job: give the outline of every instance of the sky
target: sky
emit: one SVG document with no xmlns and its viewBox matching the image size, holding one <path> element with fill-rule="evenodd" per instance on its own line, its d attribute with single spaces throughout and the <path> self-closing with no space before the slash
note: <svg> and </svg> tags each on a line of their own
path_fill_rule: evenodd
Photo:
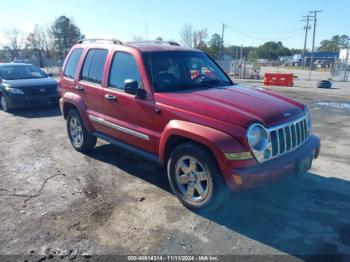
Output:
<svg viewBox="0 0 350 262">
<path fill-rule="evenodd" d="M 345 34 L 350 35 L 350 0 L 239 0 L 139 0 L 5 0 L 0 0 L 1 8 L 0 39 L 0 45 L 7 44 L 3 34 L 6 29 L 16 28 L 26 33 L 31 32 L 36 24 L 48 26 L 60 15 L 65 15 L 73 19 L 87 38 L 117 38 L 124 41 L 133 40 L 135 36 L 140 36 L 146 39 L 154 39 L 159 36 L 166 40 L 172 40 L 179 41 L 181 28 L 186 24 L 191 24 L 194 29 L 208 28 L 209 37 L 215 33 L 221 34 L 223 22 L 227 25 L 225 29 L 225 45 L 232 45 L 257 46 L 267 41 L 274 41 L 281 40 L 284 45 L 290 48 L 302 48 L 304 41 L 304 22 L 300 21 L 303 15 L 307 15 L 309 11 L 317 9 L 324 11 L 318 15 L 316 38 L 316 47 L 322 40 L 327 39 L 336 34 Z M 308 45 L 310 49 L 312 41 L 312 30 L 309 35 Z"/>
</svg>

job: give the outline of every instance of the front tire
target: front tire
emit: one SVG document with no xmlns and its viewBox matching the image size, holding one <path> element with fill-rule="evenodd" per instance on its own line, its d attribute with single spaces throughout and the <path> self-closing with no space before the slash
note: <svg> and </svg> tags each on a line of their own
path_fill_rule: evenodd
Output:
<svg viewBox="0 0 350 262">
<path fill-rule="evenodd" d="M 0 94 L 1 106 L 4 112 L 9 112 L 10 110 L 10 108 L 7 101 L 6 96 L 2 94 L 1 96 Z"/>
<path fill-rule="evenodd" d="M 171 154 L 167 166 L 168 178 L 172 189 L 174 193 L 183 205 L 192 210 L 202 212 L 210 212 L 221 206 L 230 194 L 230 193 L 215 160 L 205 147 L 192 143 L 184 143 L 175 148 Z"/>
<path fill-rule="evenodd" d="M 67 131 L 72 145 L 77 151 L 82 152 L 88 152 L 92 150 L 95 146 L 97 141 L 97 138 L 88 132 L 80 115 L 74 108 L 73 110 L 72 110 L 68 113 L 67 120 Z"/>
</svg>

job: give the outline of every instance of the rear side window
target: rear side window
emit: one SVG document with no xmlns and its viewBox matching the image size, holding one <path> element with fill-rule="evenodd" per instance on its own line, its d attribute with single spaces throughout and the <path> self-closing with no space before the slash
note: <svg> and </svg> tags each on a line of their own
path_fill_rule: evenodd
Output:
<svg viewBox="0 0 350 262">
<path fill-rule="evenodd" d="M 122 89 L 123 89 L 124 83 L 125 80 L 130 79 L 138 81 L 140 84 L 141 78 L 136 62 L 135 58 L 130 54 L 121 52 L 117 52 L 114 56 L 111 68 L 109 82 L 109 87 L 113 88 Z"/>
<path fill-rule="evenodd" d="M 83 67 L 81 78 L 82 80 L 89 81 L 89 70 L 93 55 L 94 55 L 94 51 L 96 50 L 92 49 L 90 50 L 89 50 L 87 55 L 86 56 Z"/>
<path fill-rule="evenodd" d="M 87 81 L 99 84 L 101 84 L 102 80 L 103 73 L 104 67 L 108 53 L 108 51 L 107 50 L 99 49 L 90 49 L 85 59 L 82 72 L 82 76 L 81 79 Z"/>
<path fill-rule="evenodd" d="M 66 64 L 66 66 L 64 72 L 64 76 L 73 79 L 79 62 L 83 51 L 83 49 L 79 48 L 73 50 Z"/>
</svg>

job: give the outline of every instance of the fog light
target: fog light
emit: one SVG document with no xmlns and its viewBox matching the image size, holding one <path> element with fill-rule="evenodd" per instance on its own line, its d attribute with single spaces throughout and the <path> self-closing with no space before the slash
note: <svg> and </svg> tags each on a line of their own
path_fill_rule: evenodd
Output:
<svg viewBox="0 0 350 262">
<path fill-rule="evenodd" d="M 265 159 L 269 159 L 271 154 L 270 150 L 268 149 L 267 148 L 264 152 L 264 157 Z"/>
<path fill-rule="evenodd" d="M 242 183 L 242 178 L 241 177 L 237 175 L 233 175 L 235 183 L 238 185 L 241 185 Z"/>
</svg>

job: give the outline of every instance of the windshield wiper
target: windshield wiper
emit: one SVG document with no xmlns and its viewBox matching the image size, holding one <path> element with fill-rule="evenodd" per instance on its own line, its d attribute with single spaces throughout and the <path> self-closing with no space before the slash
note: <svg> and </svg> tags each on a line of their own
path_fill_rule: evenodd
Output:
<svg viewBox="0 0 350 262">
<path fill-rule="evenodd" d="M 161 88 L 160 89 L 160 90 L 165 91 L 182 90 L 186 90 L 194 88 L 199 88 L 200 86 L 194 83 L 183 83 L 179 84 L 176 84 L 172 85 L 164 86 Z"/>
<path fill-rule="evenodd" d="M 213 79 L 211 80 L 203 81 L 195 83 L 185 83 L 170 85 L 162 87 L 159 91 L 163 92 L 172 91 L 176 90 L 177 91 L 192 89 L 201 88 L 205 88 L 205 89 L 217 87 L 214 85 L 220 84 L 226 86 L 231 85 L 233 84 L 227 81 L 217 79 Z"/>
<path fill-rule="evenodd" d="M 228 81 L 217 79 L 209 79 L 211 80 L 207 80 L 199 82 L 198 84 L 204 85 L 209 87 L 213 87 L 213 85 L 222 85 L 227 86 L 232 85 L 232 83 Z"/>
</svg>

